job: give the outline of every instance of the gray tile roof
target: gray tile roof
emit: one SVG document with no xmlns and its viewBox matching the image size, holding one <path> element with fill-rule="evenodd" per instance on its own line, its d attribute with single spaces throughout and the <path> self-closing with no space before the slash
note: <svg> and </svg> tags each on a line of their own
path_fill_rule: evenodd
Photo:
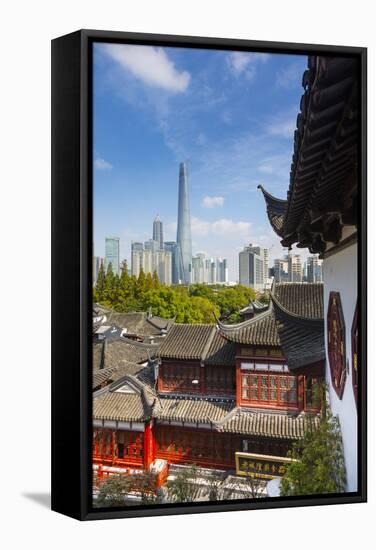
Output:
<svg viewBox="0 0 376 550">
<path fill-rule="evenodd" d="M 154 412 L 155 418 L 162 420 L 170 420 L 192 422 L 201 422 L 206 423 L 218 421 L 224 418 L 229 411 L 234 407 L 234 401 L 229 401 L 225 402 L 220 400 L 198 399 L 167 398 L 161 398 L 157 400 Z"/>
<path fill-rule="evenodd" d="M 323 310 L 323 283 L 279 283 L 275 285 L 274 296 L 283 307 L 291 313 L 303 317 L 310 318 L 323 319 L 324 315 Z"/>
<path fill-rule="evenodd" d="M 215 330 L 210 346 L 204 358 L 204 364 L 214 365 L 235 366 L 235 344 L 227 340 L 221 334 L 218 330 Z"/>
<path fill-rule="evenodd" d="M 168 358 L 200 360 L 205 356 L 208 344 L 210 346 L 211 338 L 214 336 L 215 326 L 210 324 L 174 324 L 170 329 L 160 348 L 160 354 L 161 358 Z"/>
<path fill-rule="evenodd" d="M 93 403 L 93 419 L 120 421 L 143 421 L 148 415 L 143 402 L 142 396 L 138 393 L 134 394 L 119 393 L 113 392 L 107 392 L 97 396 L 94 394 Z"/>
<path fill-rule="evenodd" d="M 109 341 L 105 343 L 104 361 L 102 366 L 103 368 L 112 367 L 120 367 L 124 362 L 141 363 L 148 360 L 148 355 L 147 351 L 143 349 L 126 342 L 119 338 L 119 339 L 113 341 Z"/>
<path fill-rule="evenodd" d="M 118 366 L 113 366 L 102 369 L 93 373 L 93 389 L 97 389 L 102 385 L 106 383 L 108 384 L 118 380 L 128 375 L 131 375 L 136 377 L 143 383 L 153 388 L 155 384 L 154 373 L 154 368 L 150 365 L 145 366 L 141 364 L 134 363 L 126 361 L 124 361 Z"/>
<path fill-rule="evenodd" d="M 235 325 L 225 325 L 219 322 L 219 329 L 223 336 L 229 341 L 241 344 L 246 344 L 268 346 L 280 346 L 280 340 L 273 310 L 270 307 L 268 310 L 246 321 Z"/>
<path fill-rule="evenodd" d="M 251 435 L 287 439 L 298 439 L 303 437 L 308 427 L 317 428 L 320 420 L 316 417 L 312 418 L 301 415 L 296 417 L 285 414 L 268 414 L 244 411 L 238 410 L 237 414 L 231 416 L 228 421 L 224 422 L 219 428 L 219 431 Z"/>
<path fill-rule="evenodd" d="M 148 313 L 144 312 L 136 312 L 122 313 L 111 311 L 107 316 L 106 324 L 111 324 L 127 330 L 128 333 L 144 336 L 160 335 L 163 330 L 167 330 L 173 321 L 155 316 L 149 317 Z"/>
</svg>

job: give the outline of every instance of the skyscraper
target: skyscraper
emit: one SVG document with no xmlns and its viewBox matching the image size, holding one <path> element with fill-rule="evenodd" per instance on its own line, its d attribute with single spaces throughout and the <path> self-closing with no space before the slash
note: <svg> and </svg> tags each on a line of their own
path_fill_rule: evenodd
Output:
<svg viewBox="0 0 376 550">
<path fill-rule="evenodd" d="M 183 272 L 179 278 L 184 284 L 189 284 L 192 260 L 191 228 L 190 213 L 188 187 L 187 168 L 185 163 L 180 163 L 179 178 L 178 211 L 177 239 L 177 243 L 180 247 L 182 259 Z"/>
<path fill-rule="evenodd" d="M 153 240 L 158 242 L 159 244 L 159 249 L 163 251 L 163 224 L 159 217 L 159 215 L 158 214 L 153 223 Z"/>
<path fill-rule="evenodd" d="M 241 285 L 253 288 L 257 291 L 263 290 L 265 285 L 265 265 L 264 256 L 262 257 L 253 251 L 251 247 L 246 247 L 239 254 L 239 281 Z"/>
<path fill-rule="evenodd" d="M 172 269 L 172 284 L 179 284 L 181 275 L 183 271 L 181 254 L 180 245 L 174 241 L 168 241 L 164 243 L 164 250 L 171 253 Z"/>
<path fill-rule="evenodd" d="M 290 282 L 302 282 L 303 277 L 301 261 L 301 257 L 297 254 L 292 254 L 291 252 L 287 255 L 288 267 L 288 277 Z"/>
<path fill-rule="evenodd" d="M 310 256 L 307 260 L 307 281 L 311 283 L 316 282 L 322 282 L 322 265 L 323 261 L 316 256 Z"/>
<path fill-rule="evenodd" d="M 134 276 L 138 277 L 142 269 L 145 274 L 152 274 L 156 272 L 162 284 L 171 285 L 172 281 L 172 254 L 170 250 L 159 250 L 159 243 L 151 239 L 145 243 L 139 242 L 132 242 L 131 249 L 132 269 L 131 271 Z"/>
<path fill-rule="evenodd" d="M 113 273 L 115 274 L 119 274 L 119 267 L 120 263 L 119 259 L 120 255 L 119 244 L 120 239 L 117 237 L 105 237 L 105 271 L 107 272 L 108 267 L 111 262 Z"/>
<path fill-rule="evenodd" d="M 250 242 L 248 249 L 252 252 L 258 255 L 263 259 L 264 263 L 264 277 L 265 281 L 268 278 L 269 274 L 269 253 L 268 249 L 260 247 L 260 246 L 251 244 Z"/>
</svg>

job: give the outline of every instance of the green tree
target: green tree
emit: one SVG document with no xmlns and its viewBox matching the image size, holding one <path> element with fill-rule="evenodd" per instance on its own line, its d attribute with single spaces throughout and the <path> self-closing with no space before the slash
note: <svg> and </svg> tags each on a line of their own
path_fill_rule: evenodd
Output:
<svg viewBox="0 0 376 550">
<path fill-rule="evenodd" d="M 133 475 L 119 474 L 115 474 L 110 476 L 100 484 L 98 495 L 95 503 L 97 507 L 109 507 L 124 506 L 127 497 L 130 493 L 135 494 L 141 497 L 141 504 L 149 504 L 161 502 L 161 495 L 157 486 L 157 480 L 155 474 L 148 472 L 141 472 Z"/>
<path fill-rule="evenodd" d="M 269 303 L 270 297 L 268 292 L 263 292 L 259 298 L 258 298 L 260 302 L 267 305 Z"/>
<path fill-rule="evenodd" d="M 144 271 L 142 267 L 141 267 L 139 275 L 137 280 L 136 291 L 136 296 L 140 298 L 142 298 L 143 295 L 146 289 L 146 276 Z"/>
<path fill-rule="evenodd" d="M 281 481 L 280 496 L 323 494 L 344 492 L 346 488 L 346 474 L 343 451 L 342 437 L 338 418 L 333 415 L 328 407 L 324 396 L 322 396 L 322 408 L 319 425 L 317 429 L 312 426 L 308 428 L 302 440 L 294 444 L 289 456 L 297 461 L 287 465 L 287 471 Z M 318 389 L 323 395 L 323 389 Z"/>
<path fill-rule="evenodd" d="M 95 287 L 95 292 L 94 301 L 99 302 L 103 301 L 105 297 L 105 292 L 106 278 L 105 271 L 103 263 L 102 262 L 99 269 L 97 281 Z"/>
<path fill-rule="evenodd" d="M 160 287 L 160 281 L 156 270 L 154 270 L 153 273 L 152 277 L 153 281 L 153 288 L 155 289 L 159 289 Z"/>
<path fill-rule="evenodd" d="M 98 507 L 107 507 L 124 506 L 126 496 L 131 490 L 131 481 L 130 476 L 118 474 L 119 475 L 112 475 L 107 479 L 101 483 L 95 505 Z"/>
<path fill-rule="evenodd" d="M 116 277 L 113 271 L 112 265 L 111 261 L 108 266 L 106 275 L 104 293 L 104 302 L 112 306 L 114 304 L 116 297 L 118 291 Z"/>
<path fill-rule="evenodd" d="M 208 323 L 212 324 L 215 323 L 215 316 L 219 318 L 220 312 L 218 306 L 213 303 L 207 298 L 199 296 L 193 296 L 190 301 L 193 307 L 194 314 L 197 320 L 196 322 L 204 323 Z"/>
<path fill-rule="evenodd" d="M 148 291 L 153 289 L 154 287 L 154 283 L 153 278 L 150 272 L 148 273 L 147 274 L 145 280 L 145 291 Z"/>
<path fill-rule="evenodd" d="M 166 485 L 167 495 L 169 501 L 180 503 L 181 502 L 193 502 L 196 494 L 197 486 L 196 481 L 198 477 L 198 470 L 196 465 L 194 465 L 185 468 L 178 472 L 174 479 L 169 481 Z"/>
</svg>

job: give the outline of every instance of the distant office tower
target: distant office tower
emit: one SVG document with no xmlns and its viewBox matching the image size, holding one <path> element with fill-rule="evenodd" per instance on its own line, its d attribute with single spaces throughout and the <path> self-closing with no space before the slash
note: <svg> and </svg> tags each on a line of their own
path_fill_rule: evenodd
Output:
<svg viewBox="0 0 376 550">
<path fill-rule="evenodd" d="M 228 272 L 227 259 L 217 258 L 216 261 L 216 282 L 219 283 L 227 283 L 228 281 Z"/>
<path fill-rule="evenodd" d="M 171 285 L 172 281 L 172 255 L 169 250 L 159 250 L 159 243 L 151 239 L 143 244 L 140 242 L 132 242 L 131 249 L 131 273 L 137 277 L 138 277 L 142 268 L 145 274 L 156 272 L 162 284 Z"/>
<path fill-rule="evenodd" d="M 105 271 L 107 272 L 108 267 L 111 262 L 113 273 L 115 274 L 119 274 L 120 261 L 119 260 L 120 254 L 119 243 L 120 239 L 117 237 L 105 237 Z"/>
<path fill-rule="evenodd" d="M 93 256 L 93 285 L 95 285 L 97 281 L 100 268 L 104 263 L 104 258 L 102 257 L 97 256 Z"/>
<path fill-rule="evenodd" d="M 206 258 L 204 253 L 199 253 L 194 257 L 192 259 L 191 280 L 192 284 L 207 284 L 228 283 L 228 273 L 227 260 L 222 258 L 212 259 Z"/>
<path fill-rule="evenodd" d="M 145 241 L 144 246 L 145 250 L 149 250 L 155 252 L 156 252 L 159 250 L 161 250 L 159 241 L 152 239 L 147 240 L 149 241 Z M 163 251 L 163 247 L 162 245 L 162 249 Z"/>
<path fill-rule="evenodd" d="M 274 262 L 274 278 L 276 283 L 280 283 L 289 281 L 288 270 L 288 261 L 285 259 L 275 259 Z"/>
<path fill-rule="evenodd" d="M 139 276 L 140 270 L 142 266 L 143 260 L 143 250 L 144 250 L 142 242 L 132 242 L 131 245 L 131 273 L 137 277 Z"/>
<path fill-rule="evenodd" d="M 251 242 L 248 247 L 251 251 L 258 255 L 263 259 L 264 265 L 264 280 L 268 279 L 269 273 L 269 252 L 267 248 L 263 248 L 257 245 L 253 245 Z"/>
<path fill-rule="evenodd" d="M 159 249 L 162 250 L 163 248 L 163 224 L 159 217 L 159 215 L 158 214 L 153 223 L 153 240 L 158 242 L 159 244 Z"/>
<path fill-rule="evenodd" d="M 302 282 L 303 278 L 301 259 L 300 255 L 296 254 L 289 253 L 287 256 L 288 266 L 288 278 L 289 282 Z"/>
<path fill-rule="evenodd" d="M 316 256 L 311 256 L 307 258 L 307 282 L 313 283 L 314 282 L 322 282 L 322 260 L 320 259 Z"/>
<path fill-rule="evenodd" d="M 189 202 L 188 181 L 186 164 L 181 162 L 179 173 L 178 215 L 177 242 L 179 244 L 182 258 L 183 270 L 179 279 L 185 284 L 189 284 L 191 276 L 192 252 L 191 233 L 190 209 Z"/>
<path fill-rule="evenodd" d="M 241 285 L 253 288 L 256 290 L 263 290 L 265 285 L 265 263 L 264 258 L 254 252 L 251 247 L 246 247 L 239 254 L 239 281 Z"/>
<path fill-rule="evenodd" d="M 164 243 L 164 250 L 171 253 L 171 278 L 172 284 L 177 284 L 181 283 L 180 277 L 183 271 L 182 257 L 181 252 L 180 245 L 174 241 L 169 241 Z"/>
</svg>

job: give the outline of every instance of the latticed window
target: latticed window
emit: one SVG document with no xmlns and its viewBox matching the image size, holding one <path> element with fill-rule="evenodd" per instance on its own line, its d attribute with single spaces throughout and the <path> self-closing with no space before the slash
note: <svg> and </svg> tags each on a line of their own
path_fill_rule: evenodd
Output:
<svg viewBox="0 0 376 550">
<path fill-rule="evenodd" d="M 206 390 L 209 393 L 234 394 L 236 385 L 235 370 L 233 367 L 215 366 L 210 366 L 206 365 L 205 368 Z"/>
<path fill-rule="evenodd" d="M 339 398 L 342 399 L 346 378 L 346 360 L 345 323 L 342 308 L 340 294 L 337 292 L 330 292 L 329 299 L 327 321 L 328 354 L 332 384 Z"/>
<path fill-rule="evenodd" d="M 242 386 L 241 391 L 242 400 L 261 405 L 270 404 L 281 406 L 297 406 L 297 377 L 289 375 L 288 376 L 272 374 L 242 374 L 241 381 Z"/>
<path fill-rule="evenodd" d="M 200 388 L 200 384 L 194 383 L 194 381 L 200 381 L 200 367 L 195 365 L 165 365 L 161 368 L 159 376 L 161 381 L 162 390 L 172 391 L 193 392 L 197 392 Z"/>
</svg>

